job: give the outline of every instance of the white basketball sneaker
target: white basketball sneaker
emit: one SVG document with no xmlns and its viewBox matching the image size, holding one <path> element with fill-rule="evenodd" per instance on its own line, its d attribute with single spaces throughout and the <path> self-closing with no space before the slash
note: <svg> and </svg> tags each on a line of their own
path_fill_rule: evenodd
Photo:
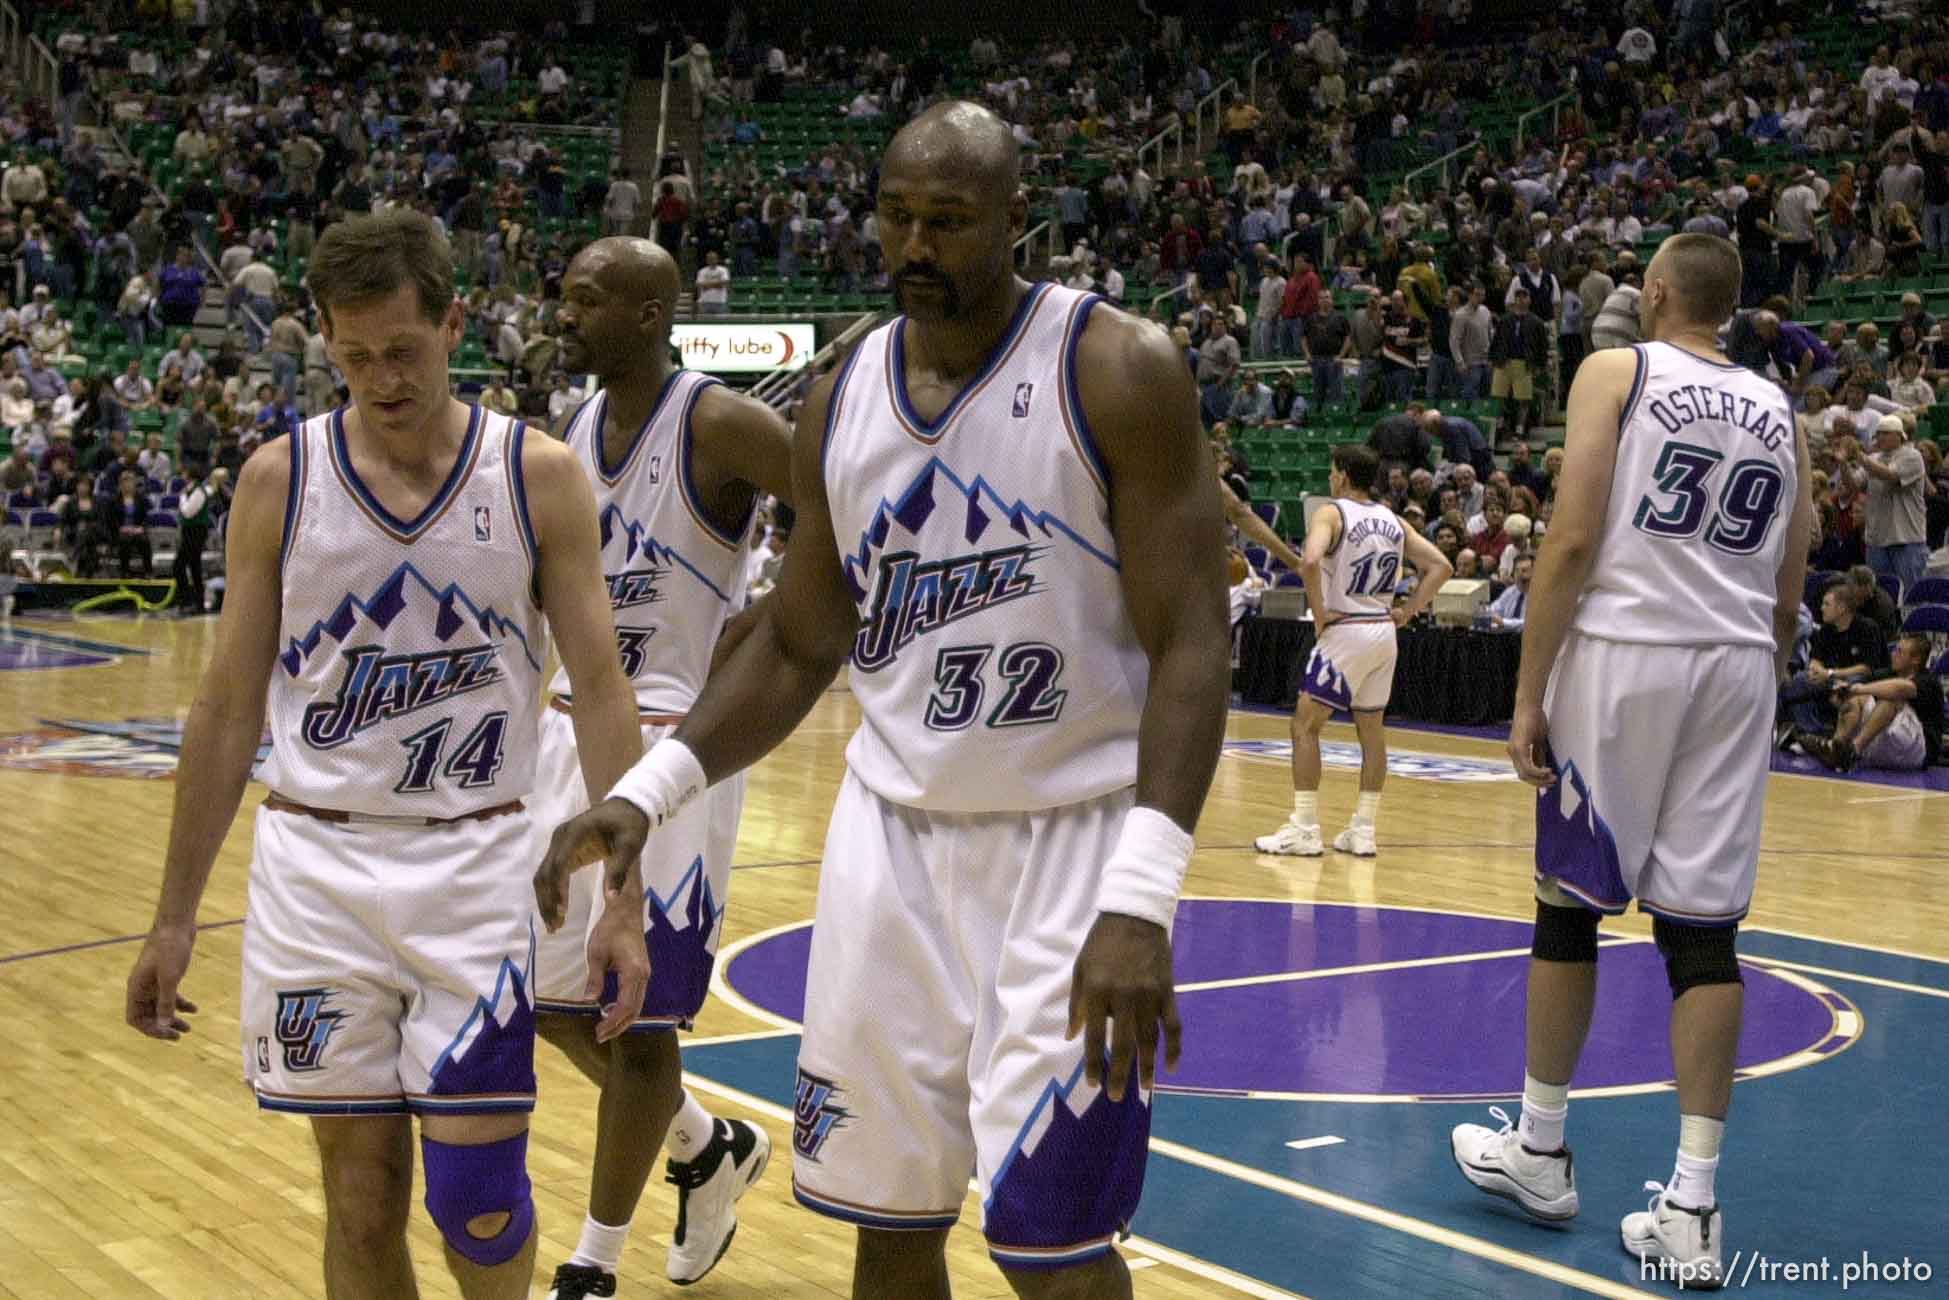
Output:
<svg viewBox="0 0 1949 1300">
<path fill-rule="evenodd" d="M 738 1226 L 734 1203 L 761 1178 L 770 1155 L 771 1141 L 763 1129 L 738 1119 L 716 1119 L 713 1135 L 705 1149 L 689 1162 L 669 1160 L 665 1179 L 679 1189 L 678 1217 L 666 1263 L 666 1277 L 680 1286 L 700 1281 L 727 1252 Z"/>
<path fill-rule="evenodd" d="M 1374 857 L 1377 853 L 1374 824 L 1354 821 L 1336 836 L 1332 846 L 1336 852 L 1362 857 Z"/>
<path fill-rule="evenodd" d="M 1481 1190 L 1514 1201 L 1531 1216 L 1551 1223 L 1575 1217 L 1579 1207 L 1570 1152 L 1567 1148 L 1555 1153 L 1536 1153 L 1525 1147 L 1508 1114 L 1499 1107 L 1490 1107 L 1491 1114 L 1503 1123 L 1500 1131 L 1476 1124 L 1458 1124 L 1451 1132 L 1451 1149 L 1456 1165 L 1467 1180 Z"/>
<path fill-rule="evenodd" d="M 1255 838 L 1254 847 L 1261 853 L 1292 856 L 1318 857 L 1323 855 L 1324 849 L 1321 830 L 1318 825 L 1300 826 L 1289 818 L 1274 834 Z"/>
<path fill-rule="evenodd" d="M 1624 1215 L 1620 1227 L 1623 1249 L 1643 1261 L 1656 1261 L 1655 1275 L 1683 1289 L 1716 1290 L 1726 1282 L 1722 1257 L 1723 1216 L 1717 1206 L 1693 1208 L 1670 1204 L 1663 1184 L 1647 1181 L 1645 1190 L 1655 1192 L 1647 1210 Z"/>
</svg>

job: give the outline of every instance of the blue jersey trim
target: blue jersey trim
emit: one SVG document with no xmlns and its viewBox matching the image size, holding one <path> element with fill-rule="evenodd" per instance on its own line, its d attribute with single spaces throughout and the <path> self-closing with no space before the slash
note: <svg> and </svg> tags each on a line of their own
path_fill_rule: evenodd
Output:
<svg viewBox="0 0 1949 1300">
<path fill-rule="evenodd" d="M 661 414 L 665 404 L 680 378 L 687 372 L 677 368 L 668 375 L 649 414 L 633 435 L 620 464 L 613 471 L 607 466 L 605 441 L 602 435 L 602 420 L 598 420 L 591 441 L 591 462 L 604 485 L 614 486 L 626 473 L 646 440 L 646 435 Z M 606 389 L 599 397 L 603 404 L 602 416 L 606 419 L 609 393 Z"/>
<path fill-rule="evenodd" d="M 401 521 L 386 508 L 358 477 L 345 439 L 344 407 L 332 414 L 330 436 L 338 468 L 360 504 L 374 520 L 403 543 L 410 543 L 443 513 L 471 472 L 480 445 L 484 411 L 477 405 L 470 405 L 469 427 L 453 465 L 441 487 L 412 521 Z"/>
<path fill-rule="evenodd" d="M 525 422 L 516 421 L 511 431 L 508 450 L 510 482 L 512 487 L 520 533 L 531 563 L 539 564 L 538 540 L 532 524 L 525 484 L 525 473 L 522 459 L 525 435 L 528 427 Z"/>
<path fill-rule="evenodd" d="M 1077 311 L 1072 328 L 1064 342 L 1062 362 L 1066 405 L 1081 448 L 1092 470 L 1106 494 L 1110 492 L 1111 478 L 1107 463 L 1085 413 L 1080 393 L 1076 368 L 1079 346 L 1092 311 L 1106 300 L 1099 295 L 1091 294 L 1086 297 Z"/>
<path fill-rule="evenodd" d="M 825 464 L 835 427 L 835 418 L 839 409 L 841 396 L 854 365 L 864 349 L 865 339 L 855 346 L 840 365 L 834 384 L 828 395 L 828 403 L 821 437 L 820 460 L 823 481 Z"/>
<path fill-rule="evenodd" d="M 279 558 L 279 568 L 281 573 L 291 552 L 302 507 L 305 467 L 303 425 L 288 441 L 291 458 L 285 511 Z"/>
<path fill-rule="evenodd" d="M 402 1096 L 365 1098 L 352 1098 L 308 1100 L 300 1097 L 268 1095 L 258 1091 L 256 1097 L 258 1108 L 270 1112 L 322 1116 L 385 1115 L 409 1113 L 407 1103 Z"/>
<path fill-rule="evenodd" d="M 969 396 L 982 386 L 999 363 L 1008 353 L 1027 320 L 1035 303 L 1052 288 L 1052 281 L 1035 283 L 1022 296 L 1006 328 L 975 374 L 966 381 L 934 420 L 923 420 L 913 408 L 906 388 L 904 336 L 908 318 L 903 315 L 893 325 L 889 382 L 901 415 L 914 429 L 929 439 L 937 436 L 952 419 Z"/>
<path fill-rule="evenodd" d="M 1633 380 L 1619 420 L 1618 431 L 1620 441 L 1636 410 L 1645 388 L 1649 369 L 1648 359 L 1643 345 L 1631 345 L 1635 363 Z"/>
<path fill-rule="evenodd" d="M 725 533 L 711 517 L 693 477 L 693 421 L 696 405 L 704 392 L 713 387 L 722 386 L 720 380 L 708 379 L 694 386 L 686 403 L 679 423 L 677 455 L 679 483 L 693 517 L 705 532 L 731 549 L 739 549 L 756 505 L 755 493 L 749 505 L 743 522 L 735 535 Z"/>
<path fill-rule="evenodd" d="M 860 1226 L 897 1231 L 939 1230 L 953 1227 L 959 1221 L 959 1212 L 936 1214 L 907 1214 L 877 1211 L 823 1198 L 807 1191 L 794 1179 L 793 1196 L 804 1207 L 822 1215 Z"/>
</svg>

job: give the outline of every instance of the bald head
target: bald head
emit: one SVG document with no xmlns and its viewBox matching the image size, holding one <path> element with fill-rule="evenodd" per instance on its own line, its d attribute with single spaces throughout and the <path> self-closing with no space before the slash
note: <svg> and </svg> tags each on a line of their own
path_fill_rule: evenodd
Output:
<svg viewBox="0 0 1949 1300">
<path fill-rule="evenodd" d="M 590 278 L 604 294 L 635 304 L 653 300 L 663 306 L 663 320 L 670 321 L 681 293 L 681 273 L 674 259 L 662 246 L 648 238 L 613 236 L 599 239 L 586 246 L 571 263 L 569 275 L 579 271 Z"/>
<path fill-rule="evenodd" d="M 594 371 L 606 385 L 657 364 L 667 342 L 681 288 L 681 275 L 672 255 L 650 239 L 610 236 L 591 243 L 575 256 L 562 279 L 563 301 L 556 318 L 561 331 L 564 367 L 571 372 Z"/>
<path fill-rule="evenodd" d="M 978 185 L 983 193 L 1004 202 L 1013 197 L 1019 178 L 1019 145 L 1006 122 L 986 107 L 967 101 L 947 101 L 929 107 L 897 132 L 883 157 L 883 175 Z"/>
</svg>

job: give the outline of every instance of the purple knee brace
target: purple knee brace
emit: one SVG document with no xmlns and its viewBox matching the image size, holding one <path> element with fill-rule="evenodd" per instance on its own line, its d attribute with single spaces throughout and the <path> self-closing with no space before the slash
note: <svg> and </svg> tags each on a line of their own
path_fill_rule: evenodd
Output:
<svg viewBox="0 0 1949 1300">
<path fill-rule="evenodd" d="M 525 1131 L 500 1141 L 477 1145 L 453 1145 L 422 1137 L 421 1144 L 426 1187 L 425 1206 L 448 1244 L 461 1256 L 482 1267 L 495 1267 L 517 1257 L 534 1227 L 535 1217 L 530 1183 L 524 1167 L 529 1134 Z M 508 1214 L 508 1223 L 495 1235 L 485 1238 L 470 1235 L 466 1225 L 476 1217 L 498 1213 Z"/>
</svg>

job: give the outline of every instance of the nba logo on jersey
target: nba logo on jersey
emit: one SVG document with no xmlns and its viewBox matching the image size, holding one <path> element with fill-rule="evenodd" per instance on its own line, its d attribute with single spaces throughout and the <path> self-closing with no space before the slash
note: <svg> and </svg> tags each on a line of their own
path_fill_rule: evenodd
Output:
<svg viewBox="0 0 1949 1300">
<path fill-rule="evenodd" d="M 314 988 L 279 993 L 275 1036 L 282 1047 L 286 1068 L 297 1073 L 321 1069 L 323 1053 L 343 1016 L 342 1012 L 323 1010 L 333 995 L 330 989 Z"/>
<path fill-rule="evenodd" d="M 794 1123 L 794 1146 L 797 1153 L 810 1160 L 816 1160 L 821 1149 L 835 1128 L 840 1127 L 849 1116 L 849 1112 L 833 1103 L 839 1092 L 832 1082 L 812 1075 L 801 1068 L 797 1072 L 796 1101 Z"/>
<path fill-rule="evenodd" d="M 1033 389 L 1033 383 L 1026 382 L 1016 385 L 1013 402 L 1013 417 L 1019 419 L 1028 417 Z"/>
<path fill-rule="evenodd" d="M 491 542 L 491 517 L 490 506 L 477 506 L 474 510 L 474 531 L 476 542 Z"/>
</svg>

